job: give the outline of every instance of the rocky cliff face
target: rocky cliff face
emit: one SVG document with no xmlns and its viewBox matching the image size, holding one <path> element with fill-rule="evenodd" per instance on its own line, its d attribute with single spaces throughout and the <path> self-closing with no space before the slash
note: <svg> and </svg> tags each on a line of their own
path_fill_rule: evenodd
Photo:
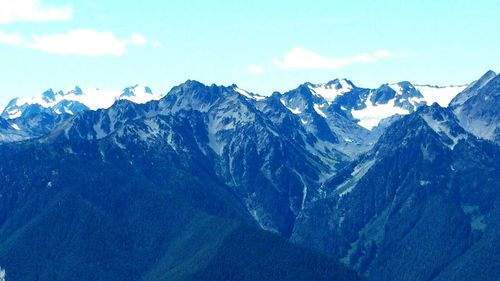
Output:
<svg viewBox="0 0 500 281">
<path fill-rule="evenodd" d="M 450 105 L 459 119 L 462 126 L 478 137 L 500 143 L 500 114 L 498 109 L 500 105 L 500 76 L 491 71 L 489 71 L 482 77 L 454 99 Z"/>
</svg>

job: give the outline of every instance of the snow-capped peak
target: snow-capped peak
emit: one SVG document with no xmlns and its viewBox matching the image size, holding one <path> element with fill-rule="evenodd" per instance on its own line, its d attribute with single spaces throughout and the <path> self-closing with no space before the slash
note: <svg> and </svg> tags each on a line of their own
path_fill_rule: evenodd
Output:
<svg viewBox="0 0 500 281">
<path fill-rule="evenodd" d="M 414 85 L 407 81 L 404 81 L 392 84 L 388 84 L 389 87 L 395 91 L 397 95 L 402 96 L 406 96 L 411 97 L 409 96 L 418 97 L 422 97 L 421 93 L 416 89 Z"/>
<path fill-rule="evenodd" d="M 19 117 L 23 114 L 24 109 L 32 105 L 38 105 L 44 108 L 52 108 L 56 114 L 68 113 L 73 114 L 87 108 L 91 110 L 103 109 L 111 107 L 116 100 L 126 99 L 136 103 L 145 103 L 152 100 L 157 100 L 162 97 L 154 94 L 149 87 L 136 85 L 127 88 L 122 91 L 109 90 L 105 90 L 97 88 L 81 88 L 77 86 L 70 90 L 65 92 L 60 91 L 56 92 L 50 89 L 34 97 L 25 97 L 12 99 L 2 112 L 2 117 L 10 119 L 14 119 Z"/>
<path fill-rule="evenodd" d="M 146 86 L 134 85 L 135 86 L 128 87 L 124 89 L 121 95 L 116 98 L 116 100 L 120 100 L 124 99 L 129 100 L 135 103 L 142 104 L 146 103 L 152 100 L 157 100 L 161 98 L 161 96 L 159 95 L 155 95 L 150 88 Z"/>
<path fill-rule="evenodd" d="M 318 95 L 322 97 L 329 102 L 333 102 L 337 97 L 351 91 L 355 88 L 354 84 L 350 81 L 346 79 L 336 79 L 324 84 L 308 84 L 309 88 L 313 93 Z"/>
<path fill-rule="evenodd" d="M 376 90 L 372 90 L 365 102 L 365 107 L 351 112 L 354 117 L 360 121 L 358 124 L 370 130 L 379 124 L 384 119 L 397 114 L 402 115 L 408 114 L 416 110 L 423 105 L 431 105 L 436 103 L 443 107 L 447 107 L 451 100 L 466 88 L 466 85 L 452 86 L 441 86 L 419 85 L 414 85 L 406 81 L 390 84 L 385 84 Z M 384 101 L 380 103 L 377 98 L 375 104 L 371 102 L 374 92 L 380 92 L 378 97 Z M 393 90 L 395 94 L 389 95 L 386 89 Z"/>
<path fill-rule="evenodd" d="M 64 94 L 61 92 L 56 93 L 51 89 L 49 89 L 43 93 L 42 94 L 42 99 L 43 101 L 48 103 L 52 102 L 56 100 L 56 96 L 59 95 L 59 96 Z"/>
<path fill-rule="evenodd" d="M 232 86 L 232 87 L 236 92 L 249 99 L 256 100 L 262 100 L 266 98 L 257 94 L 252 93 L 238 87 L 239 86 L 233 85 Z"/>
<path fill-rule="evenodd" d="M 82 89 L 78 86 L 75 86 L 74 89 L 71 90 L 66 93 L 65 95 L 72 95 L 79 96 L 84 94 Z"/>
</svg>

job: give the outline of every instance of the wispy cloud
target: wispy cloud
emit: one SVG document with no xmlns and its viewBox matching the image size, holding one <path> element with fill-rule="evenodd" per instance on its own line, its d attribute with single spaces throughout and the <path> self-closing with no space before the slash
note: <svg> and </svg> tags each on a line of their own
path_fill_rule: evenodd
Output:
<svg viewBox="0 0 500 281">
<path fill-rule="evenodd" d="M 248 66 L 247 71 L 252 74 L 260 74 L 264 73 L 264 71 L 262 67 L 258 65 L 254 64 Z"/>
<path fill-rule="evenodd" d="M 101 56 L 123 56 L 127 51 L 127 47 L 131 45 L 147 45 L 157 48 L 161 47 L 161 43 L 157 41 L 151 42 L 141 33 L 133 33 L 127 38 L 117 38 L 112 31 L 99 31 L 92 29 L 74 29 L 65 33 L 51 34 L 43 34 L 33 35 L 31 39 L 25 39 L 28 37 L 19 33 L 7 33 L 0 30 L 0 43 L 38 50 L 48 53 L 66 55 Z M 71 20 L 73 16 L 73 9 L 71 5 L 50 5 L 42 3 L 45 0 L 0 0 L 0 25 L 9 24 L 19 22 L 29 22 L 36 23 L 40 22 L 61 21 Z M 87 1 L 86 5 L 96 4 L 92 1 Z"/>
<path fill-rule="evenodd" d="M 148 40 L 141 34 L 136 32 L 131 35 L 129 39 L 124 40 L 124 43 L 127 44 L 140 45 L 144 45 L 148 44 Z"/>
<path fill-rule="evenodd" d="M 33 42 L 27 45 L 30 48 L 35 49 L 49 53 L 55 54 L 70 55 L 97 56 L 122 56 L 126 53 L 128 45 L 142 45 L 147 44 L 147 39 L 142 35 L 138 33 L 132 34 L 129 38 L 119 39 L 111 32 L 107 31 L 102 32 L 91 29 L 79 29 L 77 30 L 72 30 L 63 34 L 41 35 L 37 35 L 33 37 Z"/>
<path fill-rule="evenodd" d="M 385 50 L 379 50 L 372 53 L 364 53 L 358 54 L 348 57 L 343 57 L 325 56 L 301 47 L 297 47 L 283 55 L 282 59 L 275 58 L 273 61 L 275 65 L 282 69 L 338 69 L 352 64 L 373 63 L 382 59 L 406 56 L 408 56 L 408 53 L 395 53 Z"/>
<path fill-rule="evenodd" d="M 140 33 L 133 33 L 127 38 L 121 39 L 115 36 L 114 32 L 106 31 L 99 31 L 92 29 L 78 29 L 72 30 L 65 33 L 38 35 L 34 35 L 31 40 L 25 40 L 19 33 L 7 33 L 0 31 L 0 43 L 8 44 L 20 47 L 28 48 L 37 50 L 52 54 L 65 55 L 71 55 L 92 56 L 96 57 L 101 56 L 122 56 L 126 54 L 129 46 L 134 45 L 140 46 L 149 45 L 153 47 L 158 47 L 159 42 L 154 42 L 150 43 L 146 37 Z"/>
<path fill-rule="evenodd" d="M 73 10 L 70 5 L 58 6 L 51 6 L 45 5 L 39 0 L 0 0 L 0 24 L 7 24 L 17 22 L 36 22 L 59 21 L 63 21 L 71 19 L 73 15 Z"/>
</svg>

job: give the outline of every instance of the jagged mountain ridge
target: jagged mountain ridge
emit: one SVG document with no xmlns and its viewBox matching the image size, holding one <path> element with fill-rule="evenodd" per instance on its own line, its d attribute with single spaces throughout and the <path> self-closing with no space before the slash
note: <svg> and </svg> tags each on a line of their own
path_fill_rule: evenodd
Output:
<svg viewBox="0 0 500 281">
<path fill-rule="evenodd" d="M 373 138 L 368 142 L 361 143 L 359 139 L 367 139 L 367 132 L 351 123 L 351 120 L 365 128 L 371 129 L 377 125 L 384 119 L 390 118 L 396 114 L 407 114 L 422 104 L 430 104 L 437 100 L 442 106 L 446 106 L 449 98 L 457 94 L 462 87 L 413 86 L 410 82 L 402 82 L 394 84 L 384 84 L 380 88 L 371 90 L 357 87 L 350 81 L 345 79 L 336 79 L 324 84 L 318 84 L 306 83 L 298 88 L 309 88 L 310 94 L 315 96 L 313 106 L 315 110 L 314 115 L 320 114 L 320 118 L 331 119 L 327 122 L 331 128 L 321 133 L 320 138 L 324 138 L 329 130 L 339 135 L 337 148 L 348 154 L 365 149 L 370 146 L 380 133 L 375 133 Z M 32 116 L 41 111 L 53 115 L 53 119 L 64 119 L 55 115 L 71 115 L 83 111 L 109 108 L 116 101 L 125 99 L 142 104 L 152 100 L 159 100 L 162 96 L 153 93 L 149 87 L 137 85 L 125 88 L 122 92 L 105 91 L 98 89 L 87 89 L 83 90 L 78 86 L 67 92 L 48 90 L 38 96 L 30 98 L 15 98 L 2 110 L 1 117 L 8 120 L 14 120 L 20 117 Z M 239 88 L 233 84 L 234 89 L 242 95 L 252 100 L 259 101 L 267 98 Z M 39 134 L 33 134 L 33 127 L 24 128 L 23 123 L 14 121 L 15 125 L 25 131 L 24 136 L 39 137 Z M 306 108 L 288 107 L 294 113 L 301 112 Z M 322 124 L 312 124 L 304 127 L 311 129 Z M 48 132 L 54 127 L 50 127 L 45 130 L 39 127 L 38 131 Z M 306 118 L 302 118 L 303 123 L 312 118 L 309 114 Z M 290 99 L 285 94 L 281 101 Z M 342 120 L 341 116 L 346 116 L 349 120 Z M 316 118 L 318 123 L 326 123 Z M 330 114 L 339 116 L 325 116 Z M 331 141 L 334 137 L 331 133 Z M 42 122 L 40 126 L 44 126 Z"/>
<path fill-rule="evenodd" d="M 125 127 L 131 122 L 161 115 L 174 115 L 189 116 L 199 124 L 192 129 L 194 136 L 199 135 L 196 146 L 206 155 L 219 161 L 216 168 L 227 184 L 240 189 L 241 196 L 250 212 L 263 228 L 281 233 L 287 236 L 291 234 L 294 219 L 309 200 L 316 200 L 322 191 L 318 187 L 351 157 L 369 149 L 375 139 L 367 130 L 357 125 L 355 119 L 335 104 L 323 104 L 326 108 L 324 113 L 320 105 L 325 99 L 317 94 L 311 84 L 304 84 L 296 90 L 266 98 L 251 94 L 234 85 L 229 87 L 206 86 L 195 81 L 188 81 L 175 88 L 160 101 L 139 106 L 127 101 L 118 101 L 110 110 L 87 111 L 72 118 L 53 123 L 57 128 L 50 133 L 48 140 L 64 137 L 68 139 L 78 138 L 97 140 L 105 138 L 112 134 L 122 134 Z M 335 80 L 321 87 L 339 92 L 337 99 L 351 95 L 367 98 L 375 93 L 373 100 L 378 104 L 393 99 L 396 91 L 386 85 L 375 91 L 357 88 L 349 81 Z M 142 125 L 148 129 L 133 137 L 146 143 L 151 134 L 157 134 L 161 125 L 154 122 Z M 419 93 L 410 83 L 403 83 L 400 96 L 405 98 L 420 97 Z M 269 198 L 285 196 L 276 202 L 286 202 L 286 205 L 275 205 Z M 255 186 L 264 184 L 257 193 L 253 188 L 243 191 L 241 187 Z M 261 169 L 247 174 L 249 163 Z M 171 143 L 173 137 L 160 130 Z M 246 160 L 246 164 L 239 164 L 240 160 Z M 288 190 L 282 190 L 281 186 L 287 186 Z M 292 103 L 297 104 L 295 108 L 290 107 Z M 256 162 L 257 158 L 266 160 Z M 267 194 L 273 189 L 273 195 Z M 347 90 L 340 89 L 347 85 Z"/>
<path fill-rule="evenodd" d="M 292 236 L 292 240 L 324 251 L 340 258 L 347 264 L 366 274 L 372 280 L 466 280 L 472 274 L 452 274 L 457 271 L 464 272 L 458 265 L 462 259 L 467 261 L 467 268 L 474 272 L 484 271 L 481 280 L 494 280 L 499 274 L 493 252 L 484 250 L 485 244 L 494 249 L 495 236 L 499 231 L 496 214 L 500 197 L 500 184 L 498 159 L 500 151 L 499 147 L 477 139 L 461 127 L 451 110 L 441 108 L 436 104 L 431 107 L 422 107 L 416 112 L 393 123 L 381 137 L 372 150 L 337 174 L 323 185 L 324 197 L 310 204 L 298 217 Z M 477 255 L 477 248 L 483 249 L 483 258 L 476 256 L 474 263 L 470 257 Z"/>
<path fill-rule="evenodd" d="M 276 93 L 266 98 L 245 91 L 234 85 L 227 87 L 213 85 L 207 86 L 195 81 L 189 81 L 172 89 L 162 100 L 139 104 L 124 100 L 117 101 L 110 109 L 86 110 L 75 115 L 61 114 L 64 118 L 54 123 L 54 127 L 39 139 L 30 141 L 32 147 L 47 146 L 57 149 L 56 159 L 85 157 L 103 165 L 126 165 L 132 175 L 151 179 L 151 187 L 161 185 L 166 178 L 183 179 L 175 171 L 156 178 L 165 171 L 157 170 L 175 163 L 183 169 L 183 175 L 213 181 L 224 196 L 222 200 L 237 209 L 260 227 L 339 259 L 375 280 L 385 275 L 390 281 L 404 275 L 408 280 L 432 280 L 461 279 L 456 273 L 461 263 L 477 271 L 481 265 L 486 265 L 490 275 L 496 276 L 491 250 L 498 230 L 495 225 L 495 203 L 498 198 L 498 166 L 494 160 L 499 149 L 490 143 L 478 140 L 462 128 L 454 112 L 434 104 L 430 107 L 421 104 L 409 115 L 394 117 L 385 126 L 378 126 L 380 138 L 357 124 L 356 118 L 335 101 L 345 99 L 359 110 L 373 99 L 380 106 L 387 100 L 404 106 L 404 100 L 421 99 L 415 87 L 405 84 L 408 94 L 395 94 L 394 85 L 387 85 L 378 90 L 345 91 L 328 100 L 312 90 L 309 83 L 284 94 Z M 428 248 L 435 248 L 437 252 L 404 251 L 406 245 L 415 245 L 420 237 L 425 237 L 425 229 L 429 238 Z M 24 118 L 0 122 L 0 128 L 11 130 L 13 122 Z M 460 231 L 456 235 L 445 222 L 449 217 L 456 218 L 452 226 Z M 420 262 L 409 264 L 401 263 L 404 257 L 410 256 Z M 346 140 L 353 133 L 364 146 Z M 430 228 L 431 214 L 438 214 L 435 228 Z M 438 252 L 444 253 L 439 263 L 431 262 Z M 28 115 L 34 120 L 43 115 L 34 111 Z M 97 190 L 96 201 L 107 196 Z M 417 211 L 403 207 L 411 202 Z M 338 91 L 338 82 L 327 86 Z M 42 179 L 42 186 L 54 185 Z M 177 181 L 179 187 L 187 187 L 181 181 Z M 366 133 L 367 137 L 360 136 L 356 131 Z M 481 175 L 479 181 L 474 181 L 475 175 Z M 355 153 L 348 153 L 356 144 Z M 437 208 L 443 204 L 450 208 Z M 10 148 L 19 144 L 9 143 Z"/>
<path fill-rule="evenodd" d="M 86 91 L 77 86 L 72 90 L 65 93 L 61 91 L 55 93 L 51 88 L 40 95 L 30 98 L 16 98 L 10 101 L 0 115 L 4 123 L 8 123 L 11 127 L 8 131 L 4 130 L 0 130 L 0 142 L 6 142 L 19 141 L 41 137 L 49 133 L 58 125 L 72 116 L 81 112 L 100 109 L 104 108 L 108 108 L 117 101 L 124 100 L 128 100 L 140 104 L 146 103 L 152 100 L 158 100 L 161 96 L 154 95 L 149 87 L 137 85 L 125 88 L 122 92 L 113 92 L 103 91 L 98 89 Z"/>
<path fill-rule="evenodd" d="M 52 121 L 49 131 L 56 126 L 47 139 L 54 140 L 63 137 L 68 139 L 81 138 L 89 140 L 97 140 L 105 138 L 112 134 L 123 134 L 127 125 L 135 120 L 147 119 L 160 115 L 188 115 L 201 126 L 206 124 L 206 128 L 192 128 L 193 135 L 199 135 L 196 144 L 204 154 L 219 160 L 218 172 L 230 186 L 237 188 L 249 211 L 263 228 L 281 233 L 286 236 L 290 235 L 294 220 L 308 200 L 314 200 L 318 195 L 317 186 L 330 175 L 335 173 L 336 167 L 349 159 L 339 141 L 340 130 L 330 131 L 331 124 L 325 122 L 325 117 L 313 102 L 307 105 L 314 122 L 323 125 L 310 132 L 303 119 L 285 108 L 283 100 L 291 96 L 291 92 L 278 97 L 263 98 L 243 91 L 235 86 L 227 87 L 207 86 L 194 81 L 189 81 L 175 88 L 159 102 L 148 103 L 143 106 L 134 104 L 125 100 L 118 101 L 110 110 L 86 111 L 73 117 L 62 114 L 60 122 Z M 368 135 L 368 133 L 348 117 L 331 110 L 336 126 L 352 133 L 357 130 Z M 148 128 L 140 135 L 133 135 L 139 140 L 147 141 L 162 126 L 152 121 L 141 126 Z M 318 102 L 322 100 L 307 87 L 304 98 L 309 101 Z M 250 173 L 246 172 L 250 165 L 261 169 Z M 254 186 L 257 182 L 260 190 L 240 188 Z M 46 94 L 47 101 L 54 101 L 53 95 Z M 25 111 L 23 116 L 41 116 Z M 284 118 L 289 124 L 280 125 L 279 119 Z M 82 95 L 82 91 L 76 88 L 75 94 Z M 286 202 L 286 205 L 277 205 L 273 202 Z M 325 139 L 322 134 L 329 132 L 330 136 Z M 343 145 L 353 143 L 345 140 L 344 135 Z M 169 141 L 174 137 L 163 134 Z M 41 131 L 37 135 L 43 135 L 48 131 Z M 246 164 L 240 164 L 240 160 L 246 160 Z M 256 162 L 257 158 L 266 160 Z M 281 199 L 272 201 L 276 196 Z M 281 186 L 288 186 L 285 191 Z M 38 123 L 37 119 L 30 123 Z M 275 115 L 279 111 L 281 116 Z"/>
<path fill-rule="evenodd" d="M 126 88 L 121 92 L 109 91 L 98 89 L 87 89 L 83 90 L 77 86 L 73 89 L 66 92 L 60 91 L 55 92 L 54 90 L 50 89 L 37 96 L 29 98 L 14 98 L 6 105 L 1 114 L 4 119 L 14 119 L 20 117 L 32 108 L 37 108 L 50 109 L 56 114 L 75 114 L 87 110 L 94 110 L 108 108 L 117 100 L 130 100 L 136 103 L 144 103 L 161 98 L 161 96 L 154 94 L 149 87 L 136 85 Z"/>
<path fill-rule="evenodd" d="M 240 94 L 232 87 L 206 86 L 196 81 L 189 81 L 173 89 L 165 98 L 141 106 L 128 101 L 120 101 L 108 110 L 86 111 L 63 123 L 42 141 L 55 142 L 60 140 L 77 139 L 92 140 L 113 139 L 116 146 L 122 147 L 122 138 L 134 139 L 146 145 L 166 140 L 169 145 L 179 151 L 186 151 L 213 165 L 212 169 L 230 186 L 239 192 L 249 211 L 260 224 L 262 228 L 289 235 L 294 219 L 307 200 L 315 196 L 315 188 L 325 177 L 335 171 L 335 167 L 348 158 L 341 153 L 327 148 L 316 148 L 317 139 L 302 128 L 299 119 L 288 111 L 281 103 L 268 99 L 257 101 L 257 104 Z M 172 129 L 176 124 L 168 121 L 168 116 L 185 118 L 192 123 L 189 127 Z M 278 112 L 284 123 L 271 122 L 269 112 L 274 119 Z M 186 133 L 195 137 L 191 142 L 184 143 Z M 267 113 L 259 111 L 258 106 L 264 111 L 268 108 Z M 283 205 L 275 204 L 282 201 Z"/>
<path fill-rule="evenodd" d="M 382 119 L 390 117 L 396 114 L 408 114 L 414 111 L 421 105 L 431 105 L 435 102 L 444 107 L 448 106 L 449 102 L 467 86 L 450 86 L 444 87 L 424 85 L 414 85 L 407 81 L 404 81 L 392 84 L 383 84 L 379 88 L 373 89 L 360 88 L 356 86 L 350 81 L 346 79 L 336 79 L 324 84 L 314 84 L 308 83 L 304 84 L 315 94 L 325 99 L 328 105 L 334 104 L 342 110 L 348 112 L 358 120 L 360 125 L 368 129 L 371 129 L 379 124 Z M 323 107 L 327 105 L 317 105 Z"/>
</svg>

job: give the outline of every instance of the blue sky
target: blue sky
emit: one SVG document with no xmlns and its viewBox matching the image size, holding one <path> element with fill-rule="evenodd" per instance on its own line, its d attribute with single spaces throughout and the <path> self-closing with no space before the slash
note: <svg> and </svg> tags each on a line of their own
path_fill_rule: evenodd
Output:
<svg viewBox="0 0 500 281">
<path fill-rule="evenodd" d="M 275 90 L 284 91 L 306 81 L 325 82 L 335 78 L 349 78 L 358 86 L 374 87 L 386 82 L 408 81 L 441 85 L 469 83 L 490 69 L 500 72 L 500 20 L 498 16 L 500 2 L 495 0 L 469 1 L 464 0 L 446 1 L 271 1 L 256 0 L 250 1 L 142 1 L 0 0 L 0 104 L 5 104 L 10 98 L 18 96 L 32 96 L 50 88 L 66 90 L 75 85 L 108 89 L 120 89 L 137 83 L 151 86 L 155 92 L 164 92 L 188 79 L 195 79 L 205 83 L 236 84 L 243 88 L 266 95 Z"/>
</svg>

